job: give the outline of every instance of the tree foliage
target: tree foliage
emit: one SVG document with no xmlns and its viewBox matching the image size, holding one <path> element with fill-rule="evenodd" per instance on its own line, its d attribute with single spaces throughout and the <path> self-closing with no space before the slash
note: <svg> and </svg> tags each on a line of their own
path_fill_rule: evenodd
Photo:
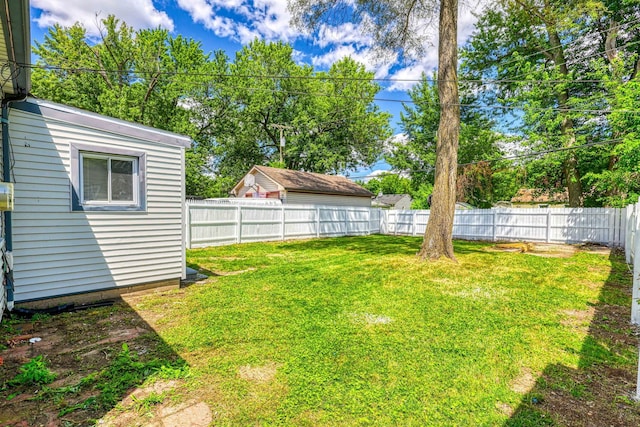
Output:
<svg viewBox="0 0 640 427">
<path fill-rule="evenodd" d="M 365 70 L 363 65 L 347 57 L 333 64 L 328 72 L 315 72 L 311 67 L 295 64 L 291 46 L 283 43 L 268 43 L 256 40 L 238 51 L 234 62 L 229 64 L 230 77 L 221 86 L 227 87 L 234 110 L 228 122 L 231 131 L 215 137 L 216 169 L 220 174 L 239 178 L 254 164 L 279 164 L 281 134 L 285 141 L 281 166 L 292 169 L 324 173 L 332 173 L 374 163 L 380 155 L 384 141 L 392 134 L 388 124 L 390 114 L 380 111 L 373 101 L 380 88 L 372 79 L 374 74 Z"/>
<path fill-rule="evenodd" d="M 458 167 L 457 201 L 467 202 L 475 206 L 488 207 L 495 201 L 511 198 L 517 189 L 512 188 L 513 194 L 504 191 L 507 187 L 493 181 L 509 178 L 503 174 L 493 174 L 504 166 L 504 162 L 490 162 L 505 155 L 498 144 L 506 138 L 493 129 L 496 124 L 480 110 L 473 108 L 478 102 L 473 95 L 465 92 L 463 87 L 461 122 L 458 156 L 458 163 L 466 166 Z M 396 170 L 405 171 L 411 176 L 415 191 L 423 184 L 433 185 L 435 168 L 437 133 L 440 116 L 440 105 L 435 75 L 430 79 L 423 74 L 420 82 L 408 91 L 412 102 L 405 104 L 401 117 L 401 123 L 406 139 L 400 139 L 392 143 L 386 159 Z M 469 164 L 483 161 L 487 162 L 480 164 Z"/>
<path fill-rule="evenodd" d="M 68 27 L 54 26 L 34 48 L 39 63 L 33 74 L 33 94 L 37 96 L 114 117 L 188 135 L 195 141 L 186 156 L 186 194 L 208 197 L 226 195 L 235 182 L 254 164 L 275 164 L 294 169 L 325 173 L 342 171 L 372 164 L 380 155 L 383 143 L 390 135 L 389 114 L 380 111 L 372 101 L 380 88 L 361 64 L 349 58 L 338 61 L 327 72 L 315 72 L 312 67 L 294 63 L 292 47 L 283 43 L 269 43 L 257 40 L 243 47 L 232 61 L 221 51 L 205 55 L 199 42 L 179 36 L 173 36 L 163 29 L 135 30 L 114 17 L 103 19 L 99 40 L 91 40 L 81 24 Z M 281 129 L 286 143 L 280 164 L 280 141 Z"/>
<path fill-rule="evenodd" d="M 632 154 L 635 136 L 630 131 L 637 115 L 617 112 L 638 110 L 632 94 L 639 75 L 638 52 L 640 8 L 637 2 L 611 0 L 577 1 L 561 1 L 501 0 L 482 14 L 470 42 L 463 51 L 463 69 L 481 83 L 476 88 L 483 96 L 486 103 L 504 105 L 495 114 L 505 120 L 515 118 L 511 131 L 520 135 L 524 146 L 533 151 L 548 151 L 546 155 L 531 161 L 528 166 L 529 184 L 536 187 L 561 191 L 568 187 L 571 206 L 619 205 L 634 199 L 638 189 L 633 183 L 634 172 L 621 159 Z"/>
</svg>

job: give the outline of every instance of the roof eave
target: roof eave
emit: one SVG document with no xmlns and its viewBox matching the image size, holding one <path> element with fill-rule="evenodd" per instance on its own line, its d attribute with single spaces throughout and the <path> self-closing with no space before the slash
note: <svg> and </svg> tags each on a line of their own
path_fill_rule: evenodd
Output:
<svg viewBox="0 0 640 427">
<path fill-rule="evenodd" d="M 22 97 L 27 95 L 30 91 L 31 87 L 31 82 L 30 78 L 31 70 L 26 64 L 30 64 L 31 53 L 30 32 L 30 16 L 29 1 L 24 1 L 0 0 L 0 18 L 3 24 L 3 35 L 8 50 L 7 54 L 9 63 L 10 73 L 12 77 L 13 89 L 13 95 Z"/>
<path fill-rule="evenodd" d="M 24 111 L 63 122 L 75 124 L 107 132 L 171 146 L 176 146 L 184 148 L 190 148 L 192 140 L 187 136 L 146 126 L 141 124 L 113 118 L 87 111 L 49 101 L 37 100 L 30 98 L 23 102 L 13 103 L 12 108 Z"/>
</svg>

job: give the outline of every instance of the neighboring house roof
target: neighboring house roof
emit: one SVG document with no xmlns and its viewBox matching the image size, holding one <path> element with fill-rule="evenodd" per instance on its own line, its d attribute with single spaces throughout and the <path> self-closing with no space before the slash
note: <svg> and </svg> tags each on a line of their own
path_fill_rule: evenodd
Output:
<svg viewBox="0 0 640 427">
<path fill-rule="evenodd" d="M 511 200 L 512 203 L 568 203 L 568 193 L 566 189 L 561 192 L 551 193 L 547 191 L 539 189 L 520 189 L 517 193 Z"/>
<path fill-rule="evenodd" d="M 304 172 L 256 165 L 249 172 L 249 174 L 261 173 L 283 188 L 287 191 L 336 195 L 343 195 L 365 197 L 373 197 L 372 193 L 354 182 L 344 177 L 340 176 L 328 175 L 308 172 Z M 245 185 L 242 179 L 234 189 L 236 192 Z"/>
<path fill-rule="evenodd" d="M 49 101 L 39 100 L 32 98 L 28 98 L 27 101 L 12 103 L 10 108 L 14 108 L 43 116 L 52 119 L 88 127 L 120 135 L 168 145 L 184 147 L 186 148 L 190 147 L 192 140 L 186 136 L 146 126 L 136 123 L 113 118 Z"/>
<path fill-rule="evenodd" d="M 31 63 L 29 1 L 0 0 L 0 77 L 3 82 L 1 89 L 4 94 L 19 96 L 26 96 L 30 90 L 30 68 L 20 65 Z"/>
<path fill-rule="evenodd" d="M 407 194 L 384 194 L 376 197 L 372 202 L 373 205 L 386 206 L 393 206 L 397 203 L 404 198 L 411 197 Z"/>
</svg>

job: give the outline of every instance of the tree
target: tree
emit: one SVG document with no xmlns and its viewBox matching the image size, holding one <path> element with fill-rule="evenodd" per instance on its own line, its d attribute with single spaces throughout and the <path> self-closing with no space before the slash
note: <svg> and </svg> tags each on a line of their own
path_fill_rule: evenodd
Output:
<svg viewBox="0 0 640 427">
<path fill-rule="evenodd" d="M 39 56 L 38 65 L 33 74 L 33 93 L 38 96 L 114 117 L 189 135 L 195 141 L 186 155 L 186 194 L 208 197 L 226 195 L 235 182 L 254 164 L 275 164 L 294 169 L 325 173 L 342 171 L 368 165 L 379 158 L 383 144 L 390 135 L 389 114 L 381 111 L 372 102 L 380 88 L 361 64 L 349 58 L 336 62 L 328 72 L 315 73 L 312 67 L 298 65 L 292 60 L 292 47 L 283 43 L 268 43 L 257 40 L 242 48 L 232 61 L 220 50 L 211 56 L 204 54 L 199 43 L 179 36 L 174 37 L 162 29 L 136 31 L 111 16 L 102 21 L 100 40 L 94 42 L 87 37 L 86 30 L 79 24 L 66 28 L 59 26 L 52 27 L 42 43 L 37 43 L 33 52 Z M 280 164 L 280 133 L 285 137 L 284 156 Z"/>
<path fill-rule="evenodd" d="M 411 194 L 411 180 L 393 173 L 385 173 L 381 177 L 371 178 L 367 183 L 361 182 L 360 184 L 371 192 L 376 195 L 381 194 Z"/>
<path fill-rule="evenodd" d="M 319 22 L 324 21 L 334 23 L 357 22 L 366 33 L 371 35 L 380 53 L 398 52 L 401 58 L 425 50 L 424 29 L 439 11 L 438 86 L 441 111 L 436 148 L 435 182 L 432 202 L 432 210 L 419 254 L 422 259 L 436 259 L 444 255 L 454 260 L 452 238 L 453 220 L 455 204 L 457 157 L 460 117 L 457 78 L 457 24 L 458 0 L 427 1 L 379 0 L 365 0 L 354 2 L 343 0 L 289 0 L 294 23 L 303 28 L 316 28 Z"/>
<path fill-rule="evenodd" d="M 36 96 L 118 118 L 189 135 L 196 142 L 187 155 L 187 194 L 206 194 L 207 150 L 202 148 L 208 145 L 204 132 L 216 118 L 210 115 L 204 120 L 192 120 L 191 100 L 204 96 L 205 81 L 202 76 L 210 72 L 212 64 L 202 50 L 200 43 L 179 36 L 173 37 L 164 29 L 141 30 L 136 31 L 113 16 L 103 19 L 99 41 L 92 43 L 80 23 L 67 28 L 57 25 L 49 29 L 42 43 L 35 42 L 34 52 L 39 58 L 32 76 L 32 92 Z"/>
<path fill-rule="evenodd" d="M 312 67 L 294 63 L 292 46 L 280 42 L 272 43 L 255 40 L 237 52 L 234 62 L 229 64 L 229 76 L 221 85 L 222 90 L 226 90 L 233 108 L 227 129 L 215 136 L 214 149 L 215 156 L 214 171 L 217 175 L 239 179 L 253 164 L 268 164 L 299 170 L 322 173 L 335 173 L 346 170 L 352 170 L 375 162 L 382 152 L 383 144 L 390 135 L 389 114 L 380 111 L 373 101 L 380 88 L 373 80 L 373 74 L 351 58 L 345 58 L 333 64 L 328 72 L 314 72 Z M 280 150 L 281 136 L 285 139 L 285 146 Z"/>
<path fill-rule="evenodd" d="M 423 74 L 420 83 L 408 91 L 412 102 L 404 105 L 404 110 L 401 114 L 401 125 L 406 137 L 392 144 L 390 152 L 385 156 L 388 162 L 397 170 L 406 171 L 411 176 L 414 189 L 425 183 L 434 184 L 435 154 L 438 124 L 440 120 L 440 104 L 435 74 L 431 80 Z M 465 94 L 463 85 L 462 104 L 466 106 L 461 111 L 461 124 L 459 140 L 458 161 L 467 166 L 458 168 L 457 201 L 466 201 L 476 206 L 489 207 L 492 201 L 496 201 L 505 197 L 502 193 L 493 194 L 493 166 L 502 167 L 502 164 L 495 163 L 479 165 L 469 163 L 496 159 L 504 155 L 497 143 L 503 138 L 501 134 L 493 130 L 494 123 L 479 110 L 475 108 L 476 100 L 473 94 Z"/>
<path fill-rule="evenodd" d="M 635 25 L 625 25 L 638 20 L 640 8 L 636 2 L 612 1 L 561 1 L 502 0 L 481 15 L 470 43 L 463 51 L 464 69 L 482 83 L 477 89 L 483 92 L 488 103 L 504 103 L 503 117 L 508 117 L 514 109 L 521 110 L 513 130 L 522 135 L 524 143 L 534 151 L 552 151 L 529 165 L 530 177 L 539 177 L 535 185 L 560 190 L 568 188 L 570 206 L 610 204 L 621 196 L 621 177 L 616 172 L 621 148 L 617 147 L 626 132 L 625 128 L 615 125 L 615 109 L 620 107 L 616 93 L 633 80 L 637 63 L 637 47 L 632 47 L 638 37 Z M 491 91 L 485 83 L 492 80 Z M 579 148 L 588 143 L 590 148 Z"/>
</svg>

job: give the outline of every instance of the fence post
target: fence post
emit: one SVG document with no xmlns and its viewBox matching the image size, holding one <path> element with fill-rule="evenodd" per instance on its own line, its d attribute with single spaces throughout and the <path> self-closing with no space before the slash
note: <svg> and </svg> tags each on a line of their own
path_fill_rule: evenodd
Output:
<svg viewBox="0 0 640 427">
<path fill-rule="evenodd" d="M 551 242 L 551 208 L 547 208 L 547 212 L 546 219 L 547 222 L 546 226 L 546 242 L 549 243 Z"/>
<path fill-rule="evenodd" d="M 371 212 L 372 208 L 367 208 L 367 213 L 366 217 L 367 219 L 367 223 L 366 234 L 369 235 L 371 234 Z"/>
<path fill-rule="evenodd" d="M 316 208 L 316 237 L 319 238 L 320 236 L 320 208 L 318 205 Z"/>
<path fill-rule="evenodd" d="M 191 249 L 191 208 L 190 204 L 186 203 L 185 206 L 185 216 L 184 214 L 185 222 L 185 245 L 187 249 Z"/>
<path fill-rule="evenodd" d="M 640 215 L 638 215 L 638 209 L 640 205 L 639 203 L 636 207 L 636 215 L 634 223 L 634 239 L 633 246 L 634 250 L 633 263 L 633 279 L 631 320 L 632 324 L 640 325 L 640 247 Z"/>
<path fill-rule="evenodd" d="M 241 243 L 241 238 L 242 218 L 242 214 L 241 207 L 242 206 L 238 205 L 236 215 L 236 226 L 237 224 L 236 231 L 236 239 L 237 243 Z"/>
<path fill-rule="evenodd" d="M 348 222 L 348 208 L 345 208 L 343 212 L 344 212 L 344 235 L 347 236 L 348 234 L 349 229 Z"/>
<path fill-rule="evenodd" d="M 285 207 L 283 204 L 281 207 L 281 240 L 285 241 Z"/>
<path fill-rule="evenodd" d="M 625 229 L 624 243 L 625 249 L 625 256 L 627 264 L 631 264 L 631 256 L 632 244 L 631 237 L 633 225 L 632 217 L 633 218 L 634 205 L 628 205 L 625 212 L 626 216 Z"/>
<path fill-rule="evenodd" d="M 613 217 L 614 209 L 606 208 L 605 212 L 606 212 L 608 220 L 608 234 L 607 238 L 608 244 L 609 247 L 613 247 L 615 243 L 614 238 L 614 224 L 615 218 Z"/>
<path fill-rule="evenodd" d="M 412 219 L 412 236 L 416 236 L 416 215 L 415 211 L 411 211 Z"/>
<path fill-rule="evenodd" d="M 498 211 L 497 209 L 493 209 L 492 222 L 492 229 L 493 227 L 492 234 L 492 241 L 497 241 L 497 219 Z"/>
</svg>

